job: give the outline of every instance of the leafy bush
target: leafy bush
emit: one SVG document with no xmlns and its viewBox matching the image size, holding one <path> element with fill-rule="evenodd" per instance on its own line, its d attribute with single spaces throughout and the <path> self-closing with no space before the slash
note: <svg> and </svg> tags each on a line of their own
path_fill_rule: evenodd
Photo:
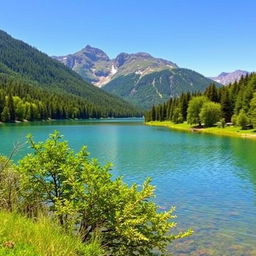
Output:
<svg viewBox="0 0 256 256">
<path fill-rule="evenodd" d="M 18 206 L 19 196 L 19 189 L 20 175 L 16 170 L 15 166 L 12 164 L 10 160 L 3 156 L 0 156 L 0 208 L 10 211 L 16 210 L 17 206 Z"/>
<path fill-rule="evenodd" d="M 89 159 L 87 150 L 84 146 L 78 153 L 74 153 L 69 147 L 68 143 L 62 139 L 58 132 L 54 132 L 44 143 L 35 143 L 31 136 L 27 139 L 33 152 L 20 161 L 18 168 L 19 172 L 23 174 L 22 191 L 22 196 L 35 214 L 39 212 L 38 205 L 48 205 L 49 211 L 57 217 L 59 224 L 67 230 L 75 230 L 82 238 L 83 242 L 89 242 L 96 234 L 100 235 L 102 244 L 109 255 L 153 255 L 152 250 L 156 249 L 164 253 L 168 244 L 176 239 L 185 237 L 191 234 L 191 230 L 174 235 L 169 232 L 177 224 L 171 220 L 176 217 L 173 214 L 174 209 L 164 212 L 159 211 L 159 207 L 152 201 L 154 194 L 154 189 L 148 178 L 142 186 L 135 185 L 129 186 L 123 182 L 121 178 L 113 179 L 110 173 L 110 165 L 102 166 L 95 160 Z"/>
</svg>

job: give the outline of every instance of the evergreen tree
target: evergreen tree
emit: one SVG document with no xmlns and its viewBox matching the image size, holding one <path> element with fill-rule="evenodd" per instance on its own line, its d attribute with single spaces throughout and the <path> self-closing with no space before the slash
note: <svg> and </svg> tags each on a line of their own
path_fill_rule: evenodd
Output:
<svg viewBox="0 0 256 256">
<path fill-rule="evenodd" d="M 8 107 L 6 106 L 5 106 L 1 114 L 1 121 L 5 122 L 9 122 L 11 120 L 10 117 L 10 112 Z"/>
<path fill-rule="evenodd" d="M 249 112 L 251 121 L 254 128 L 256 128 L 256 93 L 255 93 L 253 98 L 252 99 L 250 103 L 250 110 Z"/>
<path fill-rule="evenodd" d="M 14 122 L 16 119 L 15 109 L 14 105 L 13 96 L 10 94 L 9 93 L 7 100 L 7 106 L 9 110 L 10 116 L 10 117 L 9 121 Z"/>
<path fill-rule="evenodd" d="M 156 117 L 156 110 L 154 105 L 153 105 L 151 113 L 151 120 L 153 121 L 157 120 Z"/>
<path fill-rule="evenodd" d="M 219 102 L 219 98 L 217 88 L 215 84 L 211 84 L 206 90 L 205 92 L 205 96 L 207 96 L 209 100 L 215 102 Z"/>
<path fill-rule="evenodd" d="M 226 88 L 225 90 L 222 90 L 221 97 L 221 109 L 226 122 L 230 122 L 231 120 L 232 114 L 233 116 L 232 102 L 230 97 L 229 92 Z"/>
</svg>

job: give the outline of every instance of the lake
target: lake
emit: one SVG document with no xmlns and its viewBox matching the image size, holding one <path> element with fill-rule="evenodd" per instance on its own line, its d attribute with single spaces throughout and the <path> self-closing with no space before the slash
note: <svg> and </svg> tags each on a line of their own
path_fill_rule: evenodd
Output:
<svg viewBox="0 0 256 256">
<path fill-rule="evenodd" d="M 176 212 L 178 225 L 177 230 L 194 229 L 194 234 L 189 238 L 175 242 L 170 247 L 170 251 L 177 255 L 230 255 L 234 256 L 256 255 L 256 141 L 237 138 L 221 137 L 204 134 L 196 134 L 174 131 L 164 128 L 145 126 L 141 119 L 112 120 L 64 121 L 39 122 L 15 124 L 0 124 L 0 154 L 10 154 L 14 143 L 18 141 L 25 141 L 25 136 L 30 132 L 38 140 L 43 140 L 55 130 L 59 130 L 65 137 L 76 151 L 83 145 L 87 145 L 92 157 L 99 159 L 102 164 L 109 162 L 114 163 L 113 174 L 123 176 L 125 181 L 129 183 L 141 183 L 148 176 L 152 177 L 152 183 L 157 186 L 156 195 L 156 201 L 164 210 L 176 205 Z M 28 151 L 25 146 L 15 157 L 16 161 Z"/>
</svg>

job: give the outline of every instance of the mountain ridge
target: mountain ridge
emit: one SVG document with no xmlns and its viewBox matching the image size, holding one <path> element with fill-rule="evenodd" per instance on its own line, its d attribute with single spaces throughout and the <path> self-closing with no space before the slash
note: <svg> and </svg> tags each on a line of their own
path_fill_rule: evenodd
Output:
<svg viewBox="0 0 256 256">
<path fill-rule="evenodd" d="M 53 58 L 61 62 L 70 68 L 78 73 L 87 81 L 91 82 L 98 87 L 102 87 L 106 84 L 112 79 L 118 76 L 135 72 L 150 73 L 153 69 L 157 68 L 161 69 L 169 67 L 170 69 L 179 67 L 176 64 L 170 61 L 159 58 L 155 58 L 150 54 L 145 52 L 131 53 L 127 53 L 123 52 L 117 55 L 116 58 L 110 59 L 108 55 L 103 51 L 101 49 L 95 48 L 87 44 L 83 49 L 73 54 L 69 54 L 64 56 L 53 56 Z M 138 65 L 146 61 L 146 66 L 138 68 L 137 64 Z"/>
<path fill-rule="evenodd" d="M 174 62 L 160 58 L 155 58 L 150 54 L 145 52 L 131 53 L 126 53 L 122 52 L 112 59 L 102 50 L 87 45 L 86 47 L 76 53 L 54 58 L 75 71 L 88 81 L 110 93 L 118 96 L 139 107 L 146 109 L 155 104 L 159 104 L 168 99 L 179 95 L 183 92 L 195 92 L 205 90 L 213 81 L 194 71 L 187 69 L 181 68 Z"/>
<path fill-rule="evenodd" d="M 100 89 L 85 81 L 75 72 L 59 62 L 59 61 L 53 59 L 46 54 L 20 40 L 15 39 L 4 31 L 0 29 L 0 73 L 27 80 L 31 84 L 36 87 L 40 87 L 46 90 L 63 93 L 70 95 L 76 96 L 99 109 L 100 108 L 102 112 L 110 114 L 125 113 L 131 113 L 135 110 L 133 106 L 121 99 Z"/>
<path fill-rule="evenodd" d="M 213 77 L 208 77 L 211 79 L 215 81 L 224 85 L 232 84 L 233 83 L 240 80 L 242 76 L 245 76 L 250 73 L 250 72 L 238 69 L 232 72 L 223 72 L 218 75 L 219 76 Z"/>
</svg>

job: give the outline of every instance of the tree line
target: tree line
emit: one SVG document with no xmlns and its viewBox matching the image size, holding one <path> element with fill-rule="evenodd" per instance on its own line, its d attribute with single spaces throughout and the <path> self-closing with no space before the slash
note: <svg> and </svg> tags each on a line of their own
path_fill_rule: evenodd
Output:
<svg viewBox="0 0 256 256">
<path fill-rule="evenodd" d="M 76 73 L 58 61 L 53 59 L 45 54 L 23 42 L 15 39 L 0 29 L 0 84 L 7 82 L 1 80 L 3 75 L 8 76 L 8 85 L 12 87 L 4 90 L 5 96 L 19 96 L 23 101 L 24 97 L 26 102 L 31 103 L 31 107 L 25 107 L 32 110 L 31 120 L 45 118 L 45 116 L 52 118 L 86 118 L 90 117 L 94 118 L 103 117 L 124 117 L 137 115 L 139 111 L 125 101 L 100 89 L 85 81 Z M 29 90 L 30 98 L 23 94 L 25 90 Z M 13 84 L 20 84 L 21 89 L 13 88 Z M 8 108 L 5 108 L 4 116 L 8 118 Z M 41 118 L 37 112 L 34 118 L 33 114 L 34 110 L 44 116 Z M 31 88 L 27 89 L 27 84 L 31 85 L 35 90 Z M 29 109 L 26 114 L 29 118 Z M 35 88 L 40 88 L 43 90 L 38 90 Z M 142 112 L 138 114 L 142 116 Z M 23 96 L 21 98 L 20 92 Z M 11 90 L 11 94 L 8 92 Z M 5 107 L 7 103 L 4 104 Z"/>
<path fill-rule="evenodd" d="M 27 120 L 29 121 L 53 119 L 59 119 L 80 118 L 82 119 L 108 117 L 125 117 L 138 116 L 141 114 L 134 109 L 124 108 L 124 106 L 110 105 L 108 109 L 103 106 L 95 105 L 80 97 L 62 92 L 56 92 L 52 90 L 48 90 L 37 87 L 34 86 L 23 79 L 19 79 L 15 77 L 0 75 L 0 121 L 5 122 L 11 122 Z"/>
<path fill-rule="evenodd" d="M 162 121 L 169 120 L 175 123 L 181 123 L 187 121 L 189 124 L 208 127 L 216 125 L 216 123 L 223 127 L 228 123 L 232 122 L 234 125 L 238 125 L 245 129 L 248 127 L 256 128 L 256 75 L 254 72 L 243 77 L 238 81 L 223 87 L 217 88 L 213 83 L 203 92 L 189 93 L 182 93 L 179 97 L 171 98 L 165 103 L 157 106 L 153 106 L 151 110 L 145 113 L 145 122 L 154 121 Z"/>
</svg>

